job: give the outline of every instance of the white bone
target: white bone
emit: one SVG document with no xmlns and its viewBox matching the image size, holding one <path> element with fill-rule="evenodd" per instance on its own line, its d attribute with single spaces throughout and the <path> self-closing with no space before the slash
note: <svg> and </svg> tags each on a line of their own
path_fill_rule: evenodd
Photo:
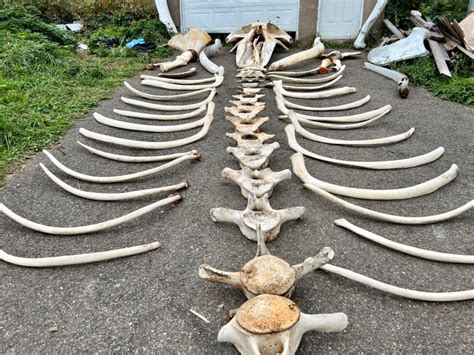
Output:
<svg viewBox="0 0 474 355">
<path fill-rule="evenodd" d="M 92 153 L 105 158 L 112 160 L 124 162 L 139 163 L 146 162 L 150 162 L 165 161 L 174 159 L 191 154 L 198 155 L 198 151 L 194 150 L 185 152 L 165 155 L 155 156 L 129 156 L 116 154 L 107 152 L 88 146 L 85 144 L 77 141 L 77 143 Z"/>
<path fill-rule="evenodd" d="M 252 170 L 265 168 L 268 164 L 269 157 L 274 151 L 280 147 L 278 141 L 273 143 L 260 145 L 262 146 L 257 149 L 253 150 L 252 148 L 242 147 L 228 147 L 226 151 L 234 156 L 238 160 L 241 167 L 246 167 L 252 169 Z"/>
<path fill-rule="evenodd" d="M 212 74 L 217 74 L 219 71 L 219 66 L 218 66 L 209 59 L 213 57 L 218 54 L 222 46 L 221 40 L 217 38 L 213 44 L 207 47 L 201 52 L 199 56 L 199 60 L 201 64 L 206 70 Z"/>
<path fill-rule="evenodd" d="M 451 292 L 426 292 L 418 291 L 402 288 L 384 283 L 346 269 L 330 264 L 325 264 L 319 269 L 339 275 L 354 281 L 376 289 L 402 297 L 418 300 L 432 302 L 450 302 L 474 299 L 474 290 L 470 290 Z"/>
<path fill-rule="evenodd" d="M 408 97 L 409 91 L 409 79 L 406 75 L 396 71 L 369 63 L 370 62 L 364 62 L 364 67 L 367 69 L 377 73 L 386 77 L 394 81 L 398 84 L 399 95 L 403 98 Z"/>
<path fill-rule="evenodd" d="M 246 168 L 244 168 L 239 171 L 228 168 L 225 168 L 222 173 L 223 177 L 236 183 L 241 189 L 241 194 L 246 198 L 253 196 L 260 197 L 267 194 L 271 196 L 274 186 L 283 181 L 291 178 L 291 172 L 287 169 L 279 172 L 275 172 L 268 168 L 261 170 L 253 170 Z"/>
<path fill-rule="evenodd" d="M 0 259 L 11 264 L 27 267 L 34 267 L 38 268 L 43 267 L 53 267 L 71 265 L 85 264 L 98 262 L 120 258 L 139 254 L 158 249 L 160 245 L 159 241 L 146 244 L 130 247 L 99 252 L 82 254 L 58 256 L 53 257 L 33 258 L 20 257 L 11 255 L 0 249 Z"/>
<path fill-rule="evenodd" d="M 259 99 L 264 97 L 266 95 L 260 94 L 256 94 L 256 95 L 252 97 L 248 97 L 241 95 L 233 95 L 233 98 L 238 99 L 241 104 L 257 104 Z M 262 104 L 264 104 L 263 102 Z"/>
<path fill-rule="evenodd" d="M 312 152 L 300 146 L 296 139 L 295 131 L 293 125 L 288 125 L 284 128 L 287 135 L 289 146 L 294 150 L 314 159 L 338 165 L 359 168 L 379 170 L 402 169 L 410 168 L 427 164 L 434 161 L 444 154 L 444 148 L 440 147 L 426 154 L 409 158 L 397 160 L 377 161 L 366 162 L 364 161 L 351 161 L 341 160 L 323 156 Z"/>
<path fill-rule="evenodd" d="M 207 105 L 211 101 L 212 101 L 216 93 L 216 89 L 212 89 L 208 97 L 203 101 L 191 104 L 183 105 L 167 105 L 155 104 L 147 102 L 131 99 L 125 97 L 121 97 L 122 101 L 130 105 L 156 110 L 169 111 L 182 111 L 195 109 Z"/>
<path fill-rule="evenodd" d="M 110 176 L 95 176 L 83 174 L 67 167 L 60 162 L 51 154 L 47 151 L 43 149 L 43 152 L 55 166 L 65 173 L 78 179 L 90 182 L 97 183 L 115 183 L 129 181 L 139 178 L 151 175 L 165 170 L 180 164 L 183 162 L 190 160 L 196 160 L 200 158 L 200 154 L 192 154 L 180 157 L 169 162 L 153 168 L 126 175 Z"/>
<path fill-rule="evenodd" d="M 379 212 L 368 209 L 348 202 L 335 196 L 328 192 L 312 184 L 304 184 L 304 186 L 314 192 L 339 206 L 340 206 L 369 218 L 399 224 L 426 224 L 437 223 L 457 217 L 470 210 L 474 205 L 474 199 L 468 202 L 462 206 L 450 211 L 436 215 L 417 217 L 410 217 L 393 215 Z"/>
<path fill-rule="evenodd" d="M 233 139 L 237 142 L 238 147 L 246 149 L 251 152 L 255 152 L 262 148 L 263 142 L 274 137 L 274 135 L 270 135 L 263 132 L 255 133 L 244 134 L 239 132 L 235 132 L 233 133 L 226 133 L 226 137 L 227 136 Z"/>
<path fill-rule="evenodd" d="M 230 100 L 228 101 L 234 105 L 234 106 L 239 107 L 243 106 L 256 107 L 265 106 L 265 103 L 263 102 L 252 102 L 245 100 Z M 246 99 L 253 99 L 251 98 L 243 98 Z"/>
<path fill-rule="evenodd" d="M 325 48 L 319 37 L 316 37 L 314 42 L 312 48 L 305 50 L 299 52 L 288 56 L 271 64 L 268 70 L 271 71 L 276 71 L 281 70 L 299 63 L 303 61 L 311 59 L 320 57 L 323 52 L 324 52 Z"/>
<path fill-rule="evenodd" d="M 178 132 L 192 129 L 203 126 L 206 120 L 206 116 L 196 121 L 191 122 L 182 124 L 174 125 L 155 125 L 139 124 L 122 121 L 117 120 L 109 118 L 95 112 L 93 116 L 95 120 L 107 126 L 113 127 L 126 130 L 145 132 L 162 133 L 174 132 Z"/>
<path fill-rule="evenodd" d="M 250 96 L 254 96 L 260 93 L 262 89 L 263 88 L 253 88 L 243 87 L 242 90 L 243 94 Z"/>
<path fill-rule="evenodd" d="M 199 79 L 179 79 L 162 77 L 158 76 L 142 75 L 141 74 L 140 79 L 145 80 L 154 80 L 162 82 L 176 84 L 183 85 L 202 84 L 206 83 L 213 82 L 217 79 L 214 77 L 216 76 Z"/>
<path fill-rule="evenodd" d="M 443 253 L 414 247 L 392 241 L 355 225 L 344 219 L 339 219 L 334 221 L 336 225 L 351 231 L 360 236 L 394 250 L 410 255 L 421 258 L 440 262 L 453 263 L 474 264 L 474 255 L 466 255 Z"/>
<path fill-rule="evenodd" d="M 187 98 L 202 94 L 203 93 L 209 92 L 213 90 L 213 88 L 208 88 L 195 91 L 187 93 L 174 95 L 159 95 L 149 94 L 138 90 L 133 87 L 125 81 L 124 84 L 127 89 L 138 96 L 149 99 L 153 100 L 162 101 L 173 101 Z"/>
<path fill-rule="evenodd" d="M 26 219 L 18 215 L 6 207 L 4 204 L 0 203 L 0 212 L 1 212 L 11 219 L 25 227 L 42 233 L 56 235 L 75 235 L 91 233 L 100 231 L 125 223 L 148 213 L 160 207 L 171 204 L 182 199 L 182 196 L 178 194 L 158 201 L 143 207 L 120 217 L 96 224 L 76 227 L 52 227 L 36 223 Z"/>
<path fill-rule="evenodd" d="M 301 123 L 310 126 L 320 128 L 329 129 L 346 130 L 355 129 L 359 128 L 364 127 L 378 120 L 383 117 L 385 113 L 380 114 L 371 119 L 357 123 L 347 124 L 335 124 L 325 123 L 317 121 L 311 121 L 303 118 L 299 118 L 296 116 L 294 111 L 289 111 L 288 116 L 292 116 L 295 120 L 296 119 Z"/>
<path fill-rule="evenodd" d="M 392 107 L 391 105 L 387 105 L 378 109 L 358 114 L 346 116 L 315 116 L 302 114 L 293 112 L 293 116 L 299 120 L 304 120 L 304 122 L 310 121 L 333 122 L 331 123 L 363 122 L 374 118 L 380 115 L 385 115 L 391 111 Z M 290 110 L 288 110 L 284 112 L 287 116 Z"/>
<path fill-rule="evenodd" d="M 333 86 L 336 83 L 341 79 L 343 78 L 342 74 L 341 76 L 339 76 L 335 79 L 331 81 L 330 82 L 315 86 L 302 86 L 286 85 L 282 85 L 283 88 L 288 90 L 305 91 L 315 91 L 323 89 L 329 87 Z"/>
<path fill-rule="evenodd" d="M 281 94 L 282 95 L 287 97 L 307 99 L 319 99 L 338 96 L 345 95 L 356 92 L 356 89 L 353 87 L 345 87 L 328 90 L 316 92 L 302 92 L 288 91 L 284 89 L 282 85 L 282 81 L 273 81 L 274 85 Z"/>
<path fill-rule="evenodd" d="M 257 116 L 260 113 L 266 109 L 265 105 L 261 105 L 263 106 L 249 106 L 229 107 L 225 107 L 225 112 L 229 113 L 247 122 L 251 120 Z"/>
<path fill-rule="evenodd" d="M 49 178 L 59 186 L 70 193 L 83 198 L 92 200 L 103 201 L 119 201 L 143 197 L 165 192 L 171 192 L 187 188 L 188 186 L 187 182 L 182 182 L 178 184 L 149 189 L 118 193 L 103 193 L 84 191 L 73 187 L 67 184 L 52 173 L 41 163 L 39 165 Z"/>
<path fill-rule="evenodd" d="M 188 70 L 180 72 L 173 73 L 169 73 L 163 72 L 157 74 L 158 77 L 173 78 L 182 78 L 191 76 L 195 74 L 196 70 L 197 69 L 193 67 Z"/>
<path fill-rule="evenodd" d="M 294 173 L 301 179 L 303 183 L 314 185 L 324 190 L 333 194 L 354 198 L 374 200 L 400 200 L 413 198 L 429 194 L 439 189 L 454 180 L 457 176 L 459 169 L 454 163 L 448 171 L 435 178 L 420 184 L 404 188 L 380 190 L 355 188 L 331 184 L 320 180 L 310 175 L 306 168 L 303 155 L 300 153 L 294 153 L 291 158 Z"/>
<path fill-rule="evenodd" d="M 258 131 L 260 128 L 260 126 L 269 121 L 269 117 L 258 117 L 254 119 L 243 119 L 236 117 L 230 116 L 226 116 L 226 120 L 230 122 L 235 126 L 235 130 L 240 133 L 247 134 L 253 133 Z M 252 122 L 254 123 L 247 123 L 248 121 Z"/>
<path fill-rule="evenodd" d="M 272 71 L 267 72 L 267 75 L 279 75 L 287 77 L 301 77 L 319 73 L 319 68 L 315 68 L 311 69 L 302 71 Z"/>
<path fill-rule="evenodd" d="M 278 74 L 267 74 L 268 78 L 277 80 L 285 82 L 289 82 L 307 84 L 315 84 L 320 83 L 331 82 L 339 78 L 345 70 L 346 66 L 344 64 L 339 70 L 332 74 L 321 78 L 308 79 L 306 78 L 303 79 L 299 78 L 290 77 Z"/>
<path fill-rule="evenodd" d="M 122 110 L 114 109 L 114 113 L 118 114 L 122 116 L 142 119 L 157 120 L 161 120 L 165 121 L 170 120 L 179 120 L 188 119 L 196 116 L 203 112 L 207 110 L 207 105 L 200 107 L 197 109 L 188 113 L 179 113 L 167 115 L 168 114 L 152 114 L 139 112 Z"/>
<path fill-rule="evenodd" d="M 155 0 L 155 4 L 158 11 L 159 18 L 161 22 L 165 25 L 169 33 L 174 34 L 178 33 L 178 31 L 174 23 L 169 10 L 167 0 Z"/>
<path fill-rule="evenodd" d="M 184 66 L 191 62 L 195 57 L 195 53 L 197 52 L 190 50 L 186 50 L 178 56 L 172 61 L 163 62 L 158 65 L 160 69 L 162 72 L 166 72 L 181 66 Z"/>
<path fill-rule="evenodd" d="M 295 207 L 279 210 L 275 210 L 270 206 L 267 194 L 260 198 L 252 197 L 248 198 L 248 203 L 246 209 L 242 211 L 224 208 L 215 208 L 211 209 L 211 217 L 214 222 L 227 222 L 236 224 L 240 229 L 241 233 L 250 240 L 255 241 L 257 240 L 256 232 L 257 224 L 261 225 L 263 235 L 267 241 L 275 239 L 278 235 L 282 224 L 286 222 L 302 218 L 305 211 L 305 207 Z"/>
<path fill-rule="evenodd" d="M 329 138 L 318 135 L 310 132 L 303 128 L 299 123 L 297 119 L 289 117 L 293 125 L 294 125 L 295 131 L 307 139 L 321 143 L 337 145 L 358 146 L 376 146 L 389 144 L 393 144 L 407 139 L 412 136 L 415 130 L 413 127 L 405 133 L 400 134 L 392 136 L 374 139 L 362 140 L 342 140 Z"/>
<path fill-rule="evenodd" d="M 388 0 L 377 0 L 377 1 L 371 12 L 369 16 L 361 28 L 353 45 L 354 48 L 359 49 L 364 49 L 366 46 L 365 42 L 365 38 L 368 34 L 371 28 L 379 17 L 381 13 L 382 13 L 388 2 Z"/>
<path fill-rule="evenodd" d="M 370 95 L 368 95 L 362 99 L 349 103 L 336 106 L 322 107 L 306 106 L 293 103 L 289 101 L 281 95 L 277 93 L 276 98 L 278 106 L 281 112 L 291 109 L 295 109 L 309 111 L 317 111 L 321 112 L 326 111 L 338 111 L 347 110 L 359 107 L 365 104 L 370 101 Z M 279 101 L 279 96 L 281 98 Z"/>
<path fill-rule="evenodd" d="M 119 138 L 90 131 L 83 128 L 79 128 L 79 133 L 88 138 L 95 140 L 128 147 L 144 149 L 165 149 L 178 147 L 190 144 L 201 139 L 202 138 L 207 135 L 211 124 L 214 118 L 213 113 L 215 105 L 212 101 L 209 105 L 207 117 L 203 127 L 199 132 L 191 136 L 184 138 L 171 141 L 155 142 L 142 141 Z"/>
<path fill-rule="evenodd" d="M 191 91 L 217 87 L 221 85 L 224 79 L 223 73 L 221 76 L 222 71 L 220 71 L 218 75 L 215 76 L 215 80 L 213 83 L 207 84 L 184 85 L 168 83 L 154 80 L 143 80 L 141 83 L 142 85 L 171 90 Z"/>
</svg>

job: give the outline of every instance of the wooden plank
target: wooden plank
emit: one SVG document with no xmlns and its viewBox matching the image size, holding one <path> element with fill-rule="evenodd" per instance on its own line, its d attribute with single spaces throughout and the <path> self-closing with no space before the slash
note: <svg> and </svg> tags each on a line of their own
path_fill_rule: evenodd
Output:
<svg viewBox="0 0 474 355">
<path fill-rule="evenodd" d="M 451 77 L 451 74 L 446 62 L 443 57 L 443 55 L 440 48 L 440 44 L 437 42 L 430 39 L 428 39 L 428 42 L 436 64 L 439 72 L 444 75 Z"/>
<path fill-rule="evenodd" d="M 405 37 L 401 31 L 389 20 L 388 19 L 384 19 L 383 21 L 386 27 L 396 36 L 400 39 L 406 38 Z"/>
<path fill-rule="evenodd" d="M 457 21 L 454 18 L 452 24 L 454 30 L 457 34 L 459 39 L 461 39 L 463 42 L 465 36 L 464 32 Z"/>
<path fill-rule="evenodd" d="M 470 58 L 474 60 L 474 54 L 471 52 L 467 50 L 461 46 L 457 44 L 456 43 L 456 48 L 458 49 Z"/>
<path fill-rule="evenodd" d="M 442 55 L 443 55 L 444 60 L 448 62 L 451 62 L 451 59 L 446 49 L 443 44 L 440 44 L 439 47 L 440 50 Z"/>
</svg>

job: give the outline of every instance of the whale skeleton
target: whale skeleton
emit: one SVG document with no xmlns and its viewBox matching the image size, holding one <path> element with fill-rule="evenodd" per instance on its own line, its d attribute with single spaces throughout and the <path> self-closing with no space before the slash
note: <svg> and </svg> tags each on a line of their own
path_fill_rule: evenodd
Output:
<svg viewBox="0 0 474 355">
<path fill-rule="evenodd" d="M 345 219 L 338 219 L 334 221 L 336 225 L 346 229 L 362 237 L 391 249 L 420 258 L 441 262 L 451 263 L 474 264 L 474 255 L 467 255 L 444 253 L 414 247 L 393 241 L 366 230 L 351 223 Z"/>
<path fill-rule="evenodd" d="M 173 160 L 169 162 L 153 168 L 126 175 L 110 176 L 97 176 L 87 175 L 76 171 L 67 167 L 57 160 L 52 154 L 45 150 L 43 152 L 55 166 L 65 173 L 80 180 L 96 183 L 116 183 L 134 180 L 139 178 L 144 177 L 161 172 L 189 160 L 196 160 L 200 158 L 200 154 L 189 154 Z"/>
<path fill-rule="evenodd" d="M 173 95 L 156 95 L 143 92 L 131 86 L 128 82 L 124 81 L 125 87 L 131 92 L 138 96 L 148 99 L 160 101 L 173 101 L 183 99 L 185 99 L 209 92 L 213 90 L 213 88 L 207 88 L 194 91 L 186 93 Z"/>
<path fill-rule="evenodd" d="M 25 227 L 42 233 L 48 234 L 65 236 L 92 233 L 104 230 L 130 221 L 148 213 L 160 207 L 168 205 L 183 199 L 181 195 L 177 194 L 150 204 L 120 217 L 95 224 L 76 227 L 55 227 L 39 224 L 22 217 L 12 211 L 2 203 L 0 203 L 0 211 L 12 220 Z"/>
<path fill-rule="evenodd" d="M 308 157 L 325 162 L 349 167 L 379 170 L 404 169 L 424 165 L 432 162 L 436 160 L 444 154 L 444 148 L 440 147 L 426 154 L 404 159 L 380 161 L 354 161 L 342 160 L 319 155 L 304 148 L 297 142 L 295 132 L 294 126 L 290 124 L 285 127 L 285 131 L 287 135 L 289 145 L 294 151 L 299 152 Z"/>
<path fill-rule="evenodd" d="M 402 216 L 387 214 L 372 210 L 353 204 L 335 196 L 332 194 L 312 184 L 306 183 L 303 186 L 339 206 L 372 219 L 384 221 L 397 224 L 405 224 L 416 225 L 437 223 L 452 219 L 461 215 L 470 210 L 474 205 L 474 199 L 453 210 L 446 212 L 440 214 L 420 217 Z"/>
<path fill-rule="evenodd" d="M 180 183 L 172 185 L 149 189 L 117 193 L 105 193 L 84 191 L 73 187 L 67 184 L 48 170 L 44 164 L 40 163 L 39 165 L 48 177 L 59 186 L 68 192 L 74 195 L 87 199 L 99 201 L 119 201 L 143 197 L 165 192 L 172 192 L 188 188 L 188 183 L 184 181 Z"/>
<path fill-rule="evenodd" d="M 117 249 L 99 252 L 60 256 L 36 258 L 32 258 L 20 257 L 9 254 L 0 249 L 0 260 L 4 261 L 11 264 L 19 266 L 39 268 L 44 267 L 54 267 L 72 265 L 85 264 L 98 262 L 130 256 L 139 254 L 158 249 L 161 244 L 156 241 L 151 243 L 124 248 Z"/>
<path fill-rule="evenodd" d="M 361 199 L 376 200 L 400 200 L 414 198 L 429 194 L 437 190 L 451 182 L 458 176 L 459 168 L 454 163 L 449 170 L 435 178 L 419 184 L 404 188 L 379 190 L 369 189 L 355 188 L 337 185 L 322 181 L 314 177 L 307 171 L 304 160 L 303 154 L 299 153 L 294 153 L 291 158 L 294 173 L 298 176 L 303 183 L 314 185 L 326 191 L 337 195 Z"/>
</svg>

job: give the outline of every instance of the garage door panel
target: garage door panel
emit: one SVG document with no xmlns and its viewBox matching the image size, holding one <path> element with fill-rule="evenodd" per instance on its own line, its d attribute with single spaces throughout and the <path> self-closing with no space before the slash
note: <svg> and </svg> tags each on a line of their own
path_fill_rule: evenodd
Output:
<svg viewBox="0 0 474 355">
<path fill-rule="evenodd" d="M 265 11 L 261 10 L 261 11 L 250 10 L 250 9 L 246 11 L 240 11 L 241 16 L 240 17 L 240 22 L 243 24 L 251 23 L 256 22 L 263 22 L 265 17 Z"/>
<path fill-rule="evenodd" d="M 235 28 L 239 27 L 238 24 L 238 13 L 234 11 L 230 12 L 228 11 L 224 12 L 219 11 L 215 11 L 213 14 L 213 19 L 214 29 L 218 31 L 223 31 L 230 26 Z"/>
</svg>

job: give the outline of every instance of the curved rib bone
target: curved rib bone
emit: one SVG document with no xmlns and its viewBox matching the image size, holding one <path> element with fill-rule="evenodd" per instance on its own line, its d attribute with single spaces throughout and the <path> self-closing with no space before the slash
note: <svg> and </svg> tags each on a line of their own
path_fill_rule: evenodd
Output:
<svg viewBox="0 0 474 355">
<path fill-rule="evenodd" d="M 75 188 L 67 184 L 52 173 L 41 163 L 39 165 L 49 178 L 59 186 L 70 193 L 77 196 L 87 199 L 99 201 L 119 201 L 143 197 L 164 192 L 171 192 L 187 188 L 188 186 L 187 182 L 182 182 L 178 184 L 149 189 L 118 193 L 101 193 L 85 191 Z"/>
<path fill-rule="evenodd" d="M 182 199 L 182 196 L 178 194 L 158 201 L 127 214 L 120 217 L 103 222 L 86 226 L 74 227 L 52 227 L 36 223 L 26 219 L 18 215 L 6 207 L 4 204 L 0 203 L 0 212 L 4 213 L 6 216 L 25 227 L 42 233 L 56 235 L 75 235 L 91 233 L 100 231 L 125 223 L 148 213 L 160 207 L 171 204 Z"/>
<path fill-rule="evenodd" d="M 302 114 L 293 112 L 293 116 L 299 120 L 301 119 L 305 122 L 310 121 L 316 121 L 337 123 L 356 122 L 363 122 L 374 118 L 380 115 L 384 115 L 388 113 L 392 110 L 392 105 L 387 105 L 378 109 L 358 114 L 346 116 L 337 116 L 333 117 L 325 116 L 315 116 Z M 286 110 L 286 116 L 291 110 Z"/>
<path fill-rule="evenodd" d="M 202 93 L 209 92 L 213 90 L 213 88 L 208 88 L 199 90 L 192 92 L 182 94 L 170 95 L 159 95 L 149 94 L 138 90 L 131 86 L 128 82 L 124 81 L 124 84 L 127 89 L 136 95 L 145 98 L 153 100 L 162 101 L 173 101 L 177 100 L 184 99 L 198 95 Z"/>
<path fill-rule="evenodd" d="M 253 170 L 246 168 L 244 168 L 239 171 L 228 168 L 225 168 L 222 173 L 223 177 L 236 183 L 241 189 L 241 193 L 245 198 L 249 198 L 251 196 L 261 197 L 266 194 L 271 196 L 274 186 L 283 181 L 291 178 L 291 172 L 287 169 L 279 172 L 275 172 L 268 168 L 261 170 Z"/>
<path fill-rule="evenodd" d="M 109 118 L 95 112 L 93 116 L 95 120 L 107 126 L 113 127 L 126 130 L 145 132 L 159 133 L 178 132 L 192 129 L 203 126 L 206 121 L 206 116 L 196 121 L 177 125 L 156 125 L 138 124 L 122 121 L 117 120 Z"/>
<path fill-rule="evenodd" d="M 0 259 L 11 264 L 27 267 L 52 267 L 72 265 L 85 264 L 99 262 L 135 255 L 158 249 L 160 245 L 159 241 L 146 244 L 124 248 L 92 253 L 81 254 L 39 258 L 28 258 L 15 256 L 8 254 L 4 251 L 0 249 Z"/>
<path fill-rule="evenodd" d="M 209 105 L 208 112 L 204 125 L 200 131 L 194 135 L 184 138 L 171 141 L 156 142 L 140 141 L 120 138 L 89 131 L 83 128 L 79 128 L 79 133 L 88 138 L 95 140 L 128 147 L 144 149 L 165 149 L 178 147 L 193 143 L 207 135 L 211 124 L 214 118 L 213 113 L 215 105 L 212 101 Z"/>
<path fill-rule="evenodd" d="M 305 211 L 305 207 L 294 207 L 286 209 L 275 210 L 270 206 L 267 194 L 260 198 L 252 197 L 248 198 L 248 203 L 246 209 L 242 211 L 238 211 L 225 208 L 215 208 L 211 209 L 211 217 L 214 222 L 228 222 L 236 224 L 240 229 L 241 233 L 250 240 L 257 241 L 256 231 L 257 225 L 261 225 L 263 235 L 267 241 L 275 239 L 277 236 L 283 223 L 301 218 Z"/>
<path fill-rule="evenodd" d="M 166 83 L 176 84 L 183 85 L 204 84 L 205 83 L 213 82 L 217 79 L 216 78 L 215 76 L 199 79 L 180 79 L 170 78 L 155 76 L 146 75 L 142 75 L 141 74 L 140 79 L 145 80 L 154 80 Z"/>
<path fill-rule="evenodd" d="M 407 98 L 409 94 L 409 80 L 406 75 L 390 69 L 375 65 L 365 61 L 364 66 L 365 68 L 384 76 L 394 81 L 398 84 L 399 95 L 403 98 Z"/>
<path fill-rule="evenodd" d="M 92 153 L 107 159 L 124 162 L 139 163 L 146 162 L 150 162 L 165 161 L 174 159 L 192 154 L 195 155 L 199 155 L 198 151 L 194 150 L 185 152 L 165 155 L 155 156 L 129 156 L 116 154 L 103 151 L 96 148 L 91 147 L 78 141 L 77 143 Z"/>
<path fill-rule="evenodd" d="M 196 70 L 197 69 L 193 67 L 188 70 L 180 72 L 175 72 L 171 73 L 163 72 L 157 74 L 158 77 L 173 78 L 180 78 L 189 77 L 195 74 Z"/>
<path fill-rule="evenodd" d="M 282 85 L 283 88 L 288 90 L 305 91 L 315 91 L 323 89 L 329 87 L 333 86 L 336 83 L 341 79 L 343 78 L 342 74 L 341 76 L 339 76 L 335 79 L 329 82 L 320 85 L 314 86 L 302 86 L 286 85 Z"/>
<path fill-rule="evenodd" d="M 345 70 L 346 66 L 344 64 L 339 70 L 332 74 L 321 78 L 315 78 L 311 79 L 303 78 L 305 79 L 290 77 L 278 74 L 267 74 L 268 78 L 276 80 L 285 82 L 289 82 L 305 84 L 316 84 L 320 83 L 331 82 L 340 77 Z"/>
<path fill-rule="evenodd" d="M 311 69 L 302 71 L 269 71 L 267 72 L 267 76 L 272 75 L 278 75 L 288 77 L 300 77 L 307 76 L 313 74 L 318 74 L 319 72 L 319 68 L 315 68 Z"/>
<path fill-rule="evenodd" d="M 305 106 L 303 105 L 295 104 L 289 101 L 277 92 L 275 97 L 277 101 L 278 107 L 282 113 L 286 112 L 289 109 L 294 109 L 310 111 L 317 111 L 321 112 L 326 111 L 336 111 L 347 110 L 359 107 L 365 104 L 370 101 L 370 95 L 368 95 L 364 98 L 353 102 L 336 106 L 324 107 Z"/>
<path fill-rule="evenodd" d="M 195 109 L 206 105 L 213 100 L 216 93 L 216 89 L 214 87 L 211 91 L 208 97 L 203 101 L 191 104 L 183 105 L 167 105 L 155 104 L 147 102 L 131 99 L 125 97 L 121 97 L 122 101 L 130 105 L 156 110 L 167 111 L 182 111 Z"/>
<path fill-rule="evenodd" d="M 410 168 L 427 164 L 437 159 L 444 154 L 444 148 L 440 147 L 426 154 L 414 157 L 398 160 L 376 161 L 369 162 L 359 161 L 349 161 L 336 159 L 316 154 L 300 146 L 296 139 L 295 130 L 293 125 L 288 125 L 284 128 L 287 135 L 289 145 L 294 151 L 299 152 L 311 158 L 330 163 L 345 166 L 359 168 L 379 170 L 402 169 Z"/>
<path fill-rule="evenodd" d="M 345 95 L 356 92 L 356 89 L 353 87 L 345 87 L 339 88 L 323 91 L 305 93 L 307 92 L 300 92 L 288 91 L 284 89 L 282 85 L 282 81 L 274 81 L 274 86 L 283 96 L 295 98 L 312 99 L 319 99 L 337 96 Z"/>
<path fill-rule="evenodd" d="M 221 85 L 224 79 L 224 77 L 221 70 L 218 75 L 215 75 L 215 80 L 213 83 L 209 84 L 182 85 L 178 84 L 168 83 L 160 81 L 154 80 L 143 80 L 141 83 L 142 85 L 171 90 L 191 91 L 195 90 L 199 90 L 209 88 L 213 88 L 217 87 Z"/>
<path fill-rule="evenodd" d="M 410 217 L 387 214 L 371 210 L 348 202 L 335 196 L 328 192 L 314 185 L 305 183 L 304 186 L 314 192 L 332 202 L 340 206 L 369 218 L 399 224 L 428 224 L 442 222 L 457 217 L 470 210 L 474 205 L 474 199 L 468 202 L 462 206 L 450 211 L 441 214 L 421 217 Z"/>
<path fill-rule="evenodd" d="M 361 199 L 378 200 L 397 200 L 408 199 L 426 195 L 435 191 L 454 180 L 457 176 L 459 169 L 454 163 L 449 170 L 441 175 L 435 178 L 420 184 L 404 188 L 384 190 L 379 190 L 355 188 L 331 184 L 320 180 L 310 175 L 306 168 L 303 155 L 300 153 L 294 153 L 291 158 L 294 173 L 300 178 L 303 183 L 314 185 L 324 190 L 333 194 Z"/>
<path fill-rule="evenodd" d="M 466 255 L 443 253 L 414 247 L 395 242 L 361 228 L 344 219 L 339 219 L 334 221 L 336 225 L 346 229 L 360 236 L 394 250 L 410 255 L 421 258 L 440 262 L 453 263 L 474 264 L 474 255 Z"/>
<path fill-rule="evenodd" d="M 207 47 L 201 52 L 199 56 L 199 60 L 201 64 L 206 70 L 212 74 L 217 74 L 219 71 L 219 66 L 218 66 L 209 59 L 217 55 L 222 47 L 222 44 L 220 39 L 215 39 L 215 43 Z"/>
<path fill-rule="evenodd" d="M 418 300 L 432 302 L 450 302 L 474 299 L 474 290 L 469 290 L 453 292 L 424 292 L 401 288 L 378 281 L 344 268 L 329 264 L 325 264 L 319 269 L 339 275 L 354 281 L 376 289 L 402 297 Z"/>
<path fill-rule="evenodd" d="M 319 37 L 317 37 L 314 42 L 312 48 L 305 50 L 299 52 L 288 56 L 271 64 L 268 70 L 271 71 L 277 71 L 292 66 L 301 62 L 309 59 L 318 58 L 324 52 L 325 48 Z"/>
<path fill-rule="evenodd" d="M 275 142 L 270 144 L 263 144 L 260 148 L 256 149 L 240 147 L 228 147 L 226 151 L 234 156 L 238 160 L 241 167 L 245 167 L 249 168 L 253 170 L 267 168 L 269 158 L 273 151 L 279 148 L 280 146 L 278 142 Z"/>
<path fill-rule="evenodd" d="M 151 114 L 139 112 L 114 109 L 114 113 L 118 114 L 122 116 L 142 119 L 157 120 L 164 120 L 162 121 L 171 120 L 179 120 L 188 119 L 196 116 L 203 112 L 208 108 L 204 105 L 195 110 L 188 113 L 178 113 L 169 115 L 157 114 Z"/>
<path fill-rule="evenodd" d="M 157 167 L 135 173 L 125 175 L 111 176 L 108 177 L 104 176 L 95 176 L 83 174 L 69 168 L 65 166 L 60 162 L 51 154 L 47 151 L 43 149 L 43 152 L 55 166 L 65 173 L 78 179 L 90 182 L 97 183 L 115 183 L 128 181 L 147 176 L 166 170 L 188 160 L 196 160 L 200 158 L 200 154 L 192 154 L 181 157 L 173 160 L 167 163 L 161 165 Z"/>
<path fill-rule="evenodd" d="M 347 124 L 330 124 L 317 121 L 313 121 L 307 120 L 303 118 L 297 118 L 294 111 L 290 110 L 288 115 L 302 123 L 309 126 L 320 128 L 329 129 L 346 130 L 355 129 L 359 128 L 364 127 L 378 120 L 386 114 L 384 113 L 380 114 L 371 119 L 357 123 Z"/>
<path fill-rule="evenodd" d="M 302 127 L 299 123 L 297 119 L 289 117 L 295 129 L 299 134 L 308 139 L 314 141 L 327 144 L 339 145 L 358 146 L 376 146 L 380 145 L 393 144 L 407 139 L 413 135 L 415 129 L 413 128 L 404 133 L 392 136 L 382 138 L 363 140 L 342 140 L 329 138 L 314 134 L 308 131 Z"/>
</svg>

